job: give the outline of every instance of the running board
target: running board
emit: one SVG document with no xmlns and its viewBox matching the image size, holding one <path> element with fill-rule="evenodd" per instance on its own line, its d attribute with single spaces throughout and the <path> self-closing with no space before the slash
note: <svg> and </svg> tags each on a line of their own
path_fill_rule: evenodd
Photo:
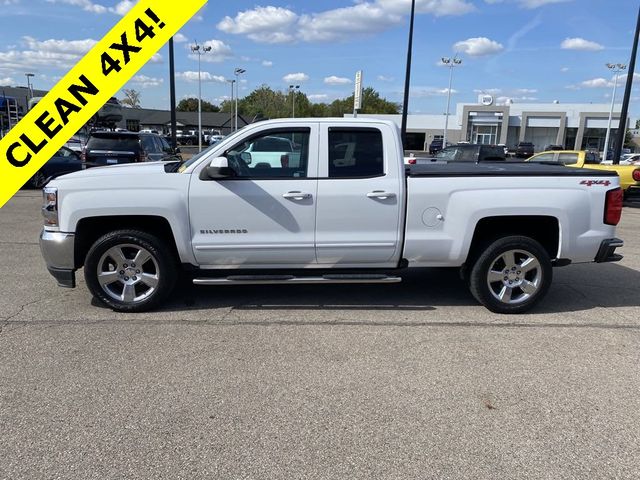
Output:
<svg viewBox="0 0 640 480">
<path fill-rule="evenodd" d="M 240 275 L 216 278 L 195 278 L 192 282 L 196 285 L 253 285 L 276 284 L 378 284 L 401 283 L 402 277 L 392 277 L 385 275 L 349 274 L 336 274 L 334 275 L 326 275 L 315 277 L 298 277 L 291 275 Z"/>
</svg>

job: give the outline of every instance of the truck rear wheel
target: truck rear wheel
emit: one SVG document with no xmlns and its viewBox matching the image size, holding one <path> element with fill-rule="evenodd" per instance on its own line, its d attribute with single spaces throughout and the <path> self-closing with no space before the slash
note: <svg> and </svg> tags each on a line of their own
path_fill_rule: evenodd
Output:
<svg viewBox="0 0 640 480">
<path fill-rule="evenodd" d="M 176 260 L 172 252 L 162 240 L 153 235 L 133 230 L 122 230 L 111 232 L 99 238 L 90 249 L 87 255 L 84 268 L 85 281 L 93 296 L 114 310 L 122 312 L 140 312 L 150 310 L 156 307 L 169 296 L 175 284 L 177 269 Z"/>
<path fill-rule="evenodd" d="M 469 278 L 469 284 L 471 292 L 478 301 L 491 311 L 498 313 L 523 313 L 530 309 L 545 296 L 552 282 L 552 265 L 548 254 L 541 244 L 531 238 L 523 236 L 510 236 L 501 238 L 491 243 L 477 259 L 472 268 Z"/>
</svg>

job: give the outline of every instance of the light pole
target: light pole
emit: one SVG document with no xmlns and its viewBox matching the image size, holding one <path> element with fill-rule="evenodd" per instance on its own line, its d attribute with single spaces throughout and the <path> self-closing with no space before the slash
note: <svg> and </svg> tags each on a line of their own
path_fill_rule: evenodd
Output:
<svg viewBox="0 0 640 480">
<path fill-rule="evenodd" d="M 231 86 L 230 108 L 230 125 L 229 130 L 230 134 L 233 130 L 234 118 L 234 85 L 237 81 L 234 79 L 228 79 L 226 80 Z"/>
<path fill-rule="evenodd" d="M 462 64 L 462 60 L 458 58 L 457 59 L 457 55 L 452 58 L 446 57 L 442 57 L 442 63 L 448 67 L 450 71 L 449 74 L 449 85 L 447 93 L 447 105 L 446 112 L 445 125 L 443 139 L 443 148 L 446 148 L 447 144 L 448 122 L 450 110 L 450 105 L 452 82 L 452 73 L 454 67 Z"/>
<path fill-rule="evenodd" d="M 197 43 L 191 46 L 191 51 L 198 55 L 198 138 L 198 142 L 199 152 L 203 151 L 202 150 L 202 109 L 201 105 L 202 101 L 201 82 L 201 56 L 206 53 L 211 51 L 213 47 L 207 46 L 202 46 Z"/>
<path fill-rule="evenodd" d="M 29 99 L 30 101 L 33 97 L 33 93 L 32 86 L 30 79 L 34 77 L 35 75 L 32 73 L 25 73 L 25 75 L 27 79 L 27 83 Z"/>
<path fill-rule="evenodd" d="M 410 90 L 411 65 L 412 61 L 413 39 L 415 12 L 415 0 L 412 0 L 411 4 L 410 23 L 408 43 L 406 68 L 403 104 L 403 108 L 401 126 L 401 134 L 403 145 L 403 149 L 406 149 L 407 145 L 407 140 L 406 135 L 407 131 L 408 109 Z"/>
<path fill-rule="evenodd" d="M 239 75 L 246 73 L 246 70 L 241 68 L 237 68 L 234 70 L 234 74 L 236 77 L 236 86 L 235 109 L 235 131 L 239 130 L 238 129 L 238 107 L 239 85 Z"/>
<path fill-rule="evenodd" d="M 614 72 L 614 82 L 611 106 L 608 119 L 608 123 L 605 140 L 603 156 L 603 161 L 607 160 L 608 149 L 610 137 L 610 132 L 614 107 L 617 88 L 617 84 L 618 78 L 619 73 L 626 70 L 627 66 L 623 64 L 615 64 L 607 63 L 606 67 Z M 627 121 L 620 118 L 618 128 L 624 128 Z"/>
<path fill-rule="evenodd" d="M 293 94 L 292 107 L 292 118 L 295 118 L 295 102 L 297 90 L 298 92 L 300 88 L 300 85 L 290 85 L 289 87 L 289 91 Z"/>
</svg>

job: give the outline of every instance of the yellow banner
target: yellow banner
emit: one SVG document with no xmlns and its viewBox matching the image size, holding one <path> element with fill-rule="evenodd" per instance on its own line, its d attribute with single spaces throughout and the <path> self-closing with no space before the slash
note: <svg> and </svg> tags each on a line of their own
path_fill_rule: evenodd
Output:
<svg viewBox="0 0 640 480">
<path fill-rule="evenodd" d="M 203 7 L 207 0 L 140 0 L 124 18 L 61 80 L 0 142 L 0 208 L 4 205 L 69 139 L 91 119 L 106 102 L 120 90 L 183 25 Z"/>
</svg>

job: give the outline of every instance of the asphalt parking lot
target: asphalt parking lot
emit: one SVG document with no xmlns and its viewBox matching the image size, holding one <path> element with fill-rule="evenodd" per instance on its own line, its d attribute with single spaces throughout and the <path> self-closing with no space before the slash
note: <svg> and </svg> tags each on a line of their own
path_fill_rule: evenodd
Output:
<svg viewBox="0 0 640 480">
<path fill-rule="evenodd" d="M 513 317 L 494 315 L 476 304 L 454 272 L 436 269 L 412 273 L 403 284 L 387 286 L 329 286 L 198 288 L 183 285 L 161 312 L 121 315 L 92 303 L 80 274 L 77 290 L 59 289 L 44 268 L 37 243 L 41 223 L 39 191 L 22 191 L 0 211 L 0 262 L 3 281 L 0 285 L 0 479 L 214 478 L 219 479 L 383 479 L 429 478 L 450 479 L 638 479 L 640 470 L 640 208 L 626 207 L 618 234 L 626 243 L 620 264 L 572 266 L 555 270 L 555 282 L 546 300 L 531 314 Z"/>
</svg>

